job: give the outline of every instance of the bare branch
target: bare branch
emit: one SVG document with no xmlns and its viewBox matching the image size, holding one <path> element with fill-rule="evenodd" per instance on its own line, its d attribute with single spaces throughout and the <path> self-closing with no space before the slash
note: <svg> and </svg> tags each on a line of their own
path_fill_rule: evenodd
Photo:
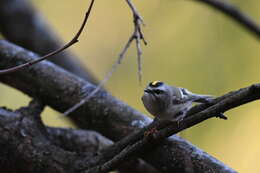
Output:
<svg viewBox="0 0 260 173">
<path fill-rule="evenodd" d="M 114 156 L 112 159 L 101 165 L 86 171 L 86 173 L 90 173 L 105 172 L 110 171 L 116 168 L 122 161 L 130 158 L 135 154 L 137 155 L 141 150 L 145 150 L 145 148 L 151 148 L 151 146 L 155 147 L 154 145 L 158 142 L 162 141 L 164 139 L 185 129 L 193 126 L 203 121 L 213 117 L 219 113 L 225 112 L 231 109 L 250 102 L 260 99 L 260 84 L 256 84 L 227 94 L 219 98 L 215 99 L 213 106 L 207 106 L 207 104 L 202 104 L 207 107 L 196 114 L 190 115 L 177 125 L 168 123 L 166 127 L 157 133 L 150 137 L 145 137 L 132 145 L 127 145 L 119 154 Z M 155 127 L 162 126 L 166 122 L 162 122 L 155 125 Z M 226 171 L 224 172 L 234 172 L 232 171 Z"/>
<path fill-rule="evenodd" d="M 256 23 L 248 16 L 240 11 L 239 9 L 232 5 L 227 3 L 226 1 L 220 0 L 193 0 L 196 1 L 201 2 L 206 4 L 215 9 L 218 10 L 232 19 L 237 22 L 242 26 L 253 34 L 259 39 L 260 39 L 260 26 Z"/>
<path fill-rule="evenodd" d="M 114 63 L 111 69 L 100 83 L 96 89 L 87 97 L 83 99 L 78 103 L 66 111 L 64 113 L 65 117 L 71 113 L 87 102 L 87 101 L 97 93 L 97 91 L 101 89 L 104 85 L 110 78 L 117 67 L 120 64 L 124 57 L 133 40 L 137 41 L 136 42 L 137 55 L 138 63 L 138 74 L 139 82 L 143 81 L 142 80 L 142 66 L 141 59 L 142 53 L 140 41 L 143 40 L 144 44 L 146 45 L 147 43 L 144 38 L 143 34 L 141 30 L 141 24 L 143 24 L 143 20 L 134 6 L 131 1 L 132 0 L 126 0 L 129 6 L 133 13 L 134 23 L 134 32 L 133 32 L 121 53 L 120 52 L 119 58 L 115 64 Z M 247 16 L 242 13 L 232 5 L 216 0 L 196 0 L 202 2 L 203 2 L 212 6 L 212 7 L 217 9 L 221 11 L 225 14 L 234 19 L 238 22 L 243 26 L 248 29 L 259 37 L 260 37 L 260 27 L 252 20 Z"/>
<path fill-rule="evenodd" d="M 142 78 L 142 74 L 141 57 L 142 53 L 141 46 L 141 39 L 146 46 L 147 44 L 147 43 L 142 32 L 141 28 L 141 24 L 145 24 L 144 23 L 142 18 L 135 7 L 131 1 L 132 0 L 126 0 L 127 3 L 132 11 L 133 15 L 134 23 L 134 31 L 130 38 L 128 44 L 127 42 L 127 46 L 129 43 L 129 46 L 134 39 L 136 40 L 136 44 L 138 63 L 138 75 L 139 81 L 141 84 Z M 124 56 L 124 54 L 123 53 L 122 56 L 122 60 Z M 128 48 L 129 47 L 125 48 L 128 49 Z"/>
<path fill-rule="evenodd" d="M 0 131 L 2 135 L 0 137 L 0 144 L 1 148 L 0 153 L 0 169 L 5 172 L 25 172 L 32 173 L 41 168 L 44 159 L 44 170 L 47 172 L 76 172 L 76 170 L 81 169 L 79 165 L 83 163 L 84 159 L 88 159 L 96 155 L 105 148 L 113 144 L 113 142 L 94 131 L 73 129 L 64 128 L 44 127 L 40 118 L 40 114 L 43 108 L 43 105 L 37 101 L 32 101 L 29 106 L 23 107 L 15 111 L 7 110 L 9 109 L 0 108 Z M 129 163 L 120 165 L 120 173 L 126 173 L 128 168 L 132 166 L 131 170 L 132 172 L 141 173 L 147 172 L 160 173 L 152 167 L 140 160 L 134 160 Z M 55 152 L 55 154 L 47 154 L 51 151 Z M 54 159 L 57 163 L 51 163 Z M 10 150 L 10 152 L 6 152 L 6 150 Z M 70 161 L 70 159 L 74 159 L 74 161 Z M 66 169 L 70 166 L 70 170 Z M 22 147 L 25 150 L 21 150 Z"/>
<path fill-rule="evenodd" d="M 58 111 L 62 112 L 90 94 L 96 87 L 88 82 L 81 79 L 47 61 L 44 61 L 23 71 L 23 73 L 14 73 L 10 75 L 3 75 L 0 79 L 0 81 L 18 89 L 32 97 L 36 97 L 46 104 Z M 151 119 L 111 96 L 111 95 L 103 90 L 99 90 L 94 97 L 89 100 L 86 104 L 76 111 L 70 116 L 71 119 L 79 122 L 80 127 L 96 130 L 112 140 L 119 140 L 134 131 L 144 127 L 150 123 Z M 214 168 L 215 172 L 220 172 L 225 169 L 227 169 L 227 166 L 213 157 L 202 151 L 188 142 L 176 136 L 166 139 L 168 140 L 161 141 L 160 145 L 141 157 L 146 161 L 162 172 L 182 172 L 186 166 L 183 162 L 183 154 L 192 152 L 191 159 L 195 169 L 201 172 Z M 4 40 L 0 40 L 0 67 L 3 68 L 23 63 L 37 58 L 36 55 L 21 48 L 11 44 Z M 161 159 L 157 160 L 159 156 Z M 232 170 L 230 167 L 228 170 Z"/>
<path fill-rule="evenodd" d="M 108 72 L 104 78 L 98 85 L 88 96 L 84 98 L 64 112 L 61 116 L 67 116 L 69 115 L 83 105 L 87 102 L 101 89 L 110 78 L 113 74 L 117 68 L 117 66 L 120 64 L 116 63 L 114 63 L 110 71 Z"/>
<path fill-rule="evenodd" d="M 57 54 L 61 52 L 74 44 L 78 42 L 78 39 L 82 32 L 87 21 L 93 5 L 95 0 L 92 0 L 87 12 L 86 11 L 85 17 L 82 24 L 80 28 L 76 34 L 72 39 L 72 40 L 59 49 L 52 52 L 39 58 L 39 59 L 28 62 L 24 64 L 19 65 L 14 67 L 2 70 L 0 70 L 0 75 L 14 72 L 18 70 L 20 70 L 25 68 L 42 61 L 52 56 L 53 55 Z"/>
<path fill-rule="evenodd" d="M 76 110 L 83 105 L 101 89 L 106 83 L 110 78 L 117 68 L 121 63 L 124 58 L 126 53 L 130 46 L 133 40 L 136 40 L 136 44 L 138 64 L 138 75 L 139 81 L 141 84 L 142 76 L 142 70 L 141 57 L 142 53 L 140 41 L 143 40 L 143 42 L 146 46 L 147 43 L 144 38 L 143 34 L 141 30 L 141 24 L 143 24 L 143 20 L 134 6 L 131 1 L 132 0 L 126 0 L 129 6 L 133 13 L 134 23 L 134 31 L 132 35 L 130 37 L 125 46 L 119 55 L 118 59 L 117 60 L 112 66 L 110 70 L 106 75 L 104 78 L 95 89 L 95 91 L 94 89 L 90 95 L 83 99 L 78 103 L 74 105 L 63 113 L 64 116 L 67 116 Z"/>
<path fill-rule="evenodd" d="M 2 0 L 0 3 L 0 31 L 4 38 L 15 44 L 32 51 L 42 56 L 47 54 L 53 50 L 57 50 L 64 45 L 59 36 L 55 32 L 48 24 L 48 23 L 39 11 L 32 5 L 32 1 L 26 0 Z M 95 84 L 97 83 L 97 81 L 93 74 L 81 63 L 77 56 L 70 51 L 67 50 L 55 55 L 48 59 L 48 60 L 56 64 L 78 76 L 79 76 L 88 81 Z M 17 21 L 19 21 L 19 30 L 17 30 Z"/>
<path fill-rule="evenodd" d="M 95 132 L 83 130 L 53 128 L 47 127 L 47 132 L 45 127 L 41 122 L 39 113 L 42 111 L 42 105 L 40 105 L 36 102 L 31 102 L 29 106 L 21 108 L 15 111 L 7 110 L 9 109 L 0 108 L 0 131 L 2 135 L 0 137 L 0 144 L 1 148 L 0 153 L 0 169 L 4 172 L 25 172 L 32 173 L 39 172 L 60 173 L 71 173 L 78 172 L 79 166 L 82 160 L 82 156 L 91 158 L 102 149 L 112 144 L 112 142 L 99 134 Z"/>
<path fill-rule="evenodd" d="M 194 125 L 223 112 L 251 101 L 259 99 L 260 95 L 260 83 L 238 91 L 230 93 L 214 100 L 212 103 L 200 105 L 195 107 L 189 112 L 189 116 L 182 121 L 179 126 L 173 125 L 168 125 L 153 136 L 154 137 L 141 138 L 143 130 L 149 129 L 150 127 L 144 129 L 140 132 L 125 140 L 120 141 L 117 145 L 121 147 L 116 151 L 116 155 L 109 154 L 113 158 L 108 160 L 103 164 L 88 170 L 86 172 L 105 172 L 116 168 L 118 164 L 135 155 L 138 154 L 142 157 L 146 154 L 138 152 L 145 148 L 150 151 L 148 147 L 158 145 L 158 141 L 162 142 L 162 139 Z M 50 96 L 42 91 L 28 91 L 27 85 L 36 85 L 34 84 L 26 84 L 31 77 L 31 76 L 24 81 L 23 80 L 17 81 L 11 81 L 11 78 L 17 79 L 15 75 L 8 77 L 4 76 L 1 80 L 28 93 L 30 95 L 38 95 L 35 93 L 40 92 L 40 97 L 49 104 L 61 110 L 69 106 L 79 98 L 83 97 L 83 99 L 88 98 L 89 103 L 83 102 L 85 106 L 82 110 L 79 110 L 89 116 L 93 116 L 86 113 L 90 112 L 98 115 L 103 113 L 105 115 L 99 115 L 103 118 L 110 118 L 121 111 L 110 110 L 109 105 L 123 107 L 125 106 L 119 103 L 109 96 L 103 91 L 100 91 L 103 85 L 102 83 L 97 87 L 90 85 L 79 79 L 74 79 L 69 74 L 65 74 L 67 81 L 72 82 L 76 89 L 81 90 L 74 93 L 76 94 L 71 101 L 67 100 L 60 105 L 56 101 L 63 96 Z M 141 57 L 142 53 L 140 43 L 140 39 L 144 41 L 141 30 L 140 23 L 142 20 L 140 17 L 138 24 L 140 30 L 135 36 L 130 38 L 122 52 L 116 65 L 120 64 L 132 41 L 136 41 L 138 60 L 138 67 L 139 79 L 141 82 Z M 222 164 L 215 163 L 221 172 L 236 172 Z M 98 126 L 105 120 L 94 119 L 91 117 L 91 121 L 86 123 L 92 123 Z M 91 109 L 91 105 L 100 104 L 102 108 L 107 109 L 102 112 L 95 107 Z M 63 87 L 66 85 L 57 88 L 61 90 L 72 89 L 71 87 Z M 137 113 L 133 111 L 127 112 L 121 112 L 124 116 L 131 113 L 135 114 Z M 194 160 L 191 155 L 189 159 L 192 165 L 196 165 Z M 129 129 L 133 128 L 123 126 L 122 130 L 129 132 Z M 161 127 L 162 123 L 156 124 L 151 124 L 155 127 Z M 241 18 L 236 19 L 231 12 L 230 16 L 240 22 Z M 249 28 L 251 27 L 244 23 L 243 19 L 241 24 Z M 107 104 L 107 107 L 103 107 L 103 102 L 109 103 L 113 104 Z M 111 76 L 116 67 L 115 66 L 107 79 Z M 42 86 L 42 83 L 37 83 L 36 86 Z M 98 96 L 90 100 L 96 93 Z M 116 131 L 121 135 L 127 132 L 120 132 Z M 215 2 L 212 4 L 219 1 L 211 0 L 210 3 Z M 108 127 L 100 127 L 105 129 L 109 129 L 109 123 Z M 50 97 L 54 99 L 54 101 L 49 101 Z M 57 72 L 51 67 L 47 66 L 55 72 Z M 38 72 L 33 69 L 28 69 L 31 71 Z M 257 34 L 254 30 L 255 26 L 251 30 Z M 65 94 L 71 93 L 71 91 L 67 91 Z M 113 133 L 113 131 L 107 132 L 102 133 Z M 40 74 L 29 74 L 38 76 Z M 238 11 L 233 11 L 235 15 Z M 210 0 L 198 0 L 201 1 L 208 1 Z M 20 77 L 24 77 L 24 74 L 19 76 Z M 136 10 L 130 6 L 133 11 Z M 107 101 L 111 98 L 111 102 Z M 5 64 L 0 65 L 5 67 Z M 46 88 L 42 87 L 44 91 Z M 79 114 L 77 111 L 75 115 Z M 111 111 L 108 114 L 107 111 Z M 132 126 L 133 120 L 132 122 L 130 126 Z M 130 0 L 126 2 L 131 2 Z M 21 84 L 17 83 L 21 82 Z M 171 154 L 171 156 L 175 154 Z M 212 170 L 216 168 L 212 168 Z"/>
</svg>

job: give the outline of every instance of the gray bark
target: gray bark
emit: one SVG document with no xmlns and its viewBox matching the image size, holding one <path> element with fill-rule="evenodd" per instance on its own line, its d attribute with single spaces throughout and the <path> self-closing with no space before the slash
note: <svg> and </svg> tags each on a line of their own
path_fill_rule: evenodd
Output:
<svg viewBox="0 0 260 173">
<path fill-rule="evenodd" d="M 36 97 L 56 110 L 61 112 L 65 110 L 81 100 L 94 90 L 95 86 L 87 82 L 49 62 L 45 61 L 38 64 L 25 70 L 21 73 L 15 73 L 1 76 L 0 81 L 16 88 L 32 97 Z M 71 118 L 80 122 L 82 127 L 89 128 L 97 131 L 109 138 L 114 140 L 118 140 L 135 130 L 139 129 L 150 123 L 151 119 L 116 99 L 106 92 L 101 90 L 83 106 L 72 114 Z M 164 141 L 151 151 L 150 151 L 149 155 L 141 155 L 142 158 L 150 163 L 162 172 L 185 172 L 185 162 L 183 162 L 183 154 L 190 154 L 194 169 L 200 172 L 236 172 L 224 164 L 199 149 L 188 142 L 176 136 L 173 136 Z M 5 68 L 19 64 L 37 58 L 37 55 L 2 40 L 0 43 L 0 68 Z"/>
</svg>

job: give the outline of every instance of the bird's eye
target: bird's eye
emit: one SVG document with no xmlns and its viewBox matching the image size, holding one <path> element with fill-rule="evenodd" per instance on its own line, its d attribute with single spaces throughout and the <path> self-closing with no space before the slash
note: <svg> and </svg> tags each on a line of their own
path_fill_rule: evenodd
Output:
<svg viewBox="0 0 260 173">
<path fill-rule="evenodd" d="M 183 95 L 188 95 L 187 91 L 183 88 L 181 88 L 181 91 Z"/>
<path fill-rule="evenodd" d="M 156 89 L 152 91 L 156 94 L 160 94 L 164 93 L 164 91 L 159 89 Z"/>
</svg>

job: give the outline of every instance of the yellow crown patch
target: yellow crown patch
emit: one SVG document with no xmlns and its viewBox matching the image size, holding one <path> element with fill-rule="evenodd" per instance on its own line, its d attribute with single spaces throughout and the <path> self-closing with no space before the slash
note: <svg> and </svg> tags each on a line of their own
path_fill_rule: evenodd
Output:
<svg viewBox="0 0 260 173">
<path fill-rule="evenodd" d="M 153 81 L 152 84 L 154 86 L 160 82 L 161 81 Z"/>
<path fill-rule="evenodd" d="M 163 84 L 161 81 L 154 81 L 150 83 L 149 86 L 153 87 L 157 87 Z"/>
</svg>

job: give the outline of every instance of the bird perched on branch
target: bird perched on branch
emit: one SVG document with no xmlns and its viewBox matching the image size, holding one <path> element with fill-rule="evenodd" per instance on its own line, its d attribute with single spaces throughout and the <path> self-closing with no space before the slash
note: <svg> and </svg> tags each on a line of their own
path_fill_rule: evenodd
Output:
<svg viewBox="0 0 260 173">
<path fill-rule="evenodd" d="M 184 88 L 177 87 L 168 85 L 167 84 L 160 81 L 156 81 L 149 83 L 147 87 L 144 89 L 144 93 L 142 97 L 142 100 L 145 107 L 149 113 L 150 113 L 157 118 L 161 120 L 167 120 L 179 122 L 180 121 L 184 118 L 187 112 L 191 107 L 193 102 L 203 103 L 207 103 L 211 101 L 214 97 L 207 95 L 203 95 L 195 94 L 191 92 Z"/>
</svg>

